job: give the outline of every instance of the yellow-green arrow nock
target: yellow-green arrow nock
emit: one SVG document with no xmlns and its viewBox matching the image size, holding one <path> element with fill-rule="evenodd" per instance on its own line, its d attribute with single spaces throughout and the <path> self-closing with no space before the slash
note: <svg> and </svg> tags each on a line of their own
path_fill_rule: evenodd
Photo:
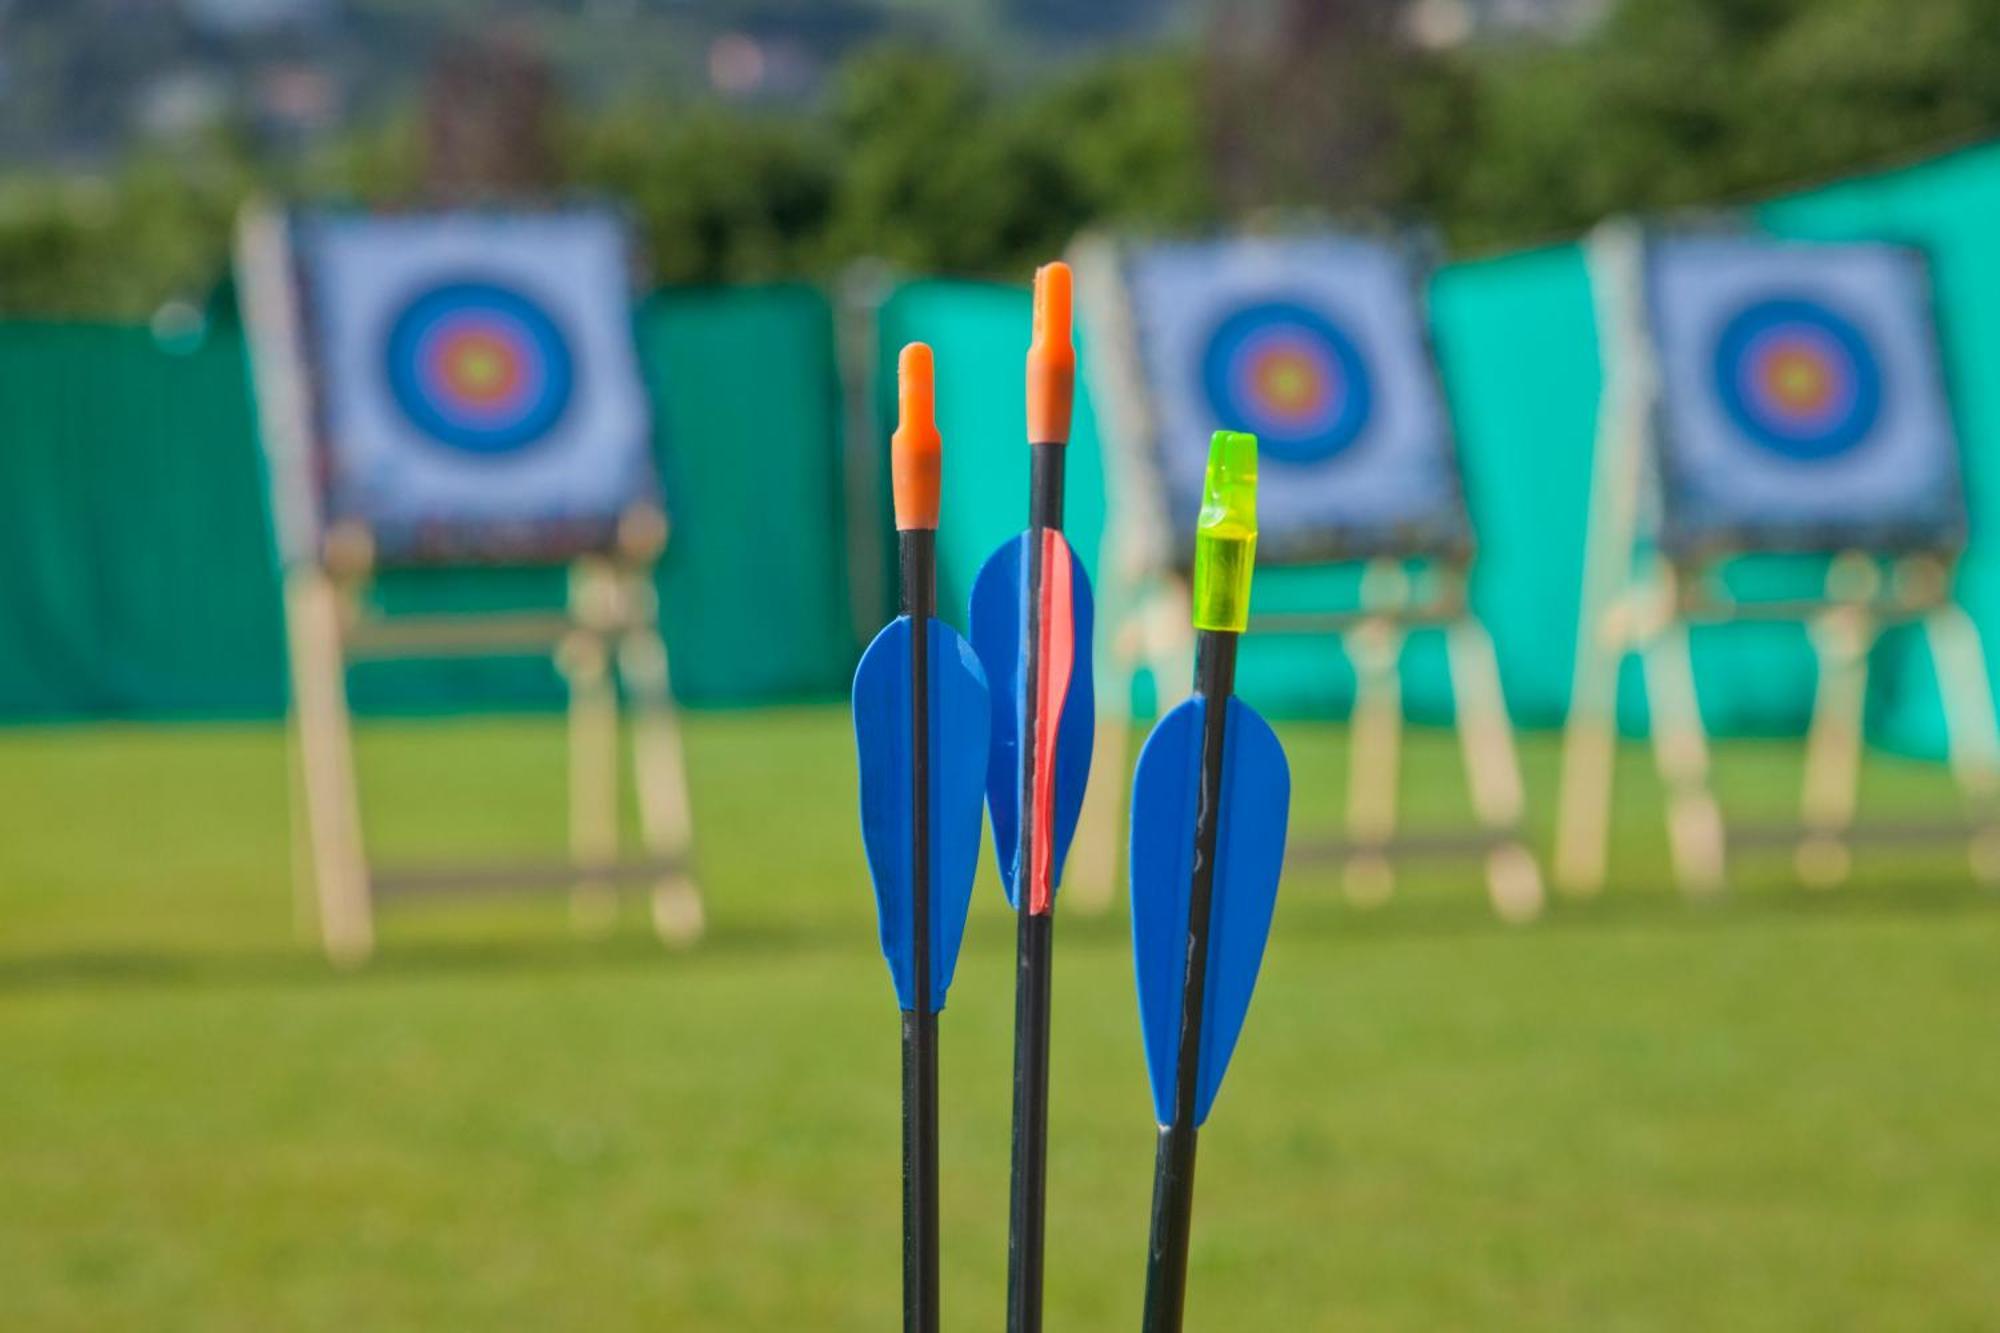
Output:
<svg viewBox="0 0 2000 1333">
<path fill-rule="evenodd" d="M 1197 528 L 1193 573 L 1193 624 L 1197 629 L 1242 632 L 1247 626 L 1256 540 L 1257 438 L 1252 434 L 1218 430 L 1212 437 Z"/>
</svg>

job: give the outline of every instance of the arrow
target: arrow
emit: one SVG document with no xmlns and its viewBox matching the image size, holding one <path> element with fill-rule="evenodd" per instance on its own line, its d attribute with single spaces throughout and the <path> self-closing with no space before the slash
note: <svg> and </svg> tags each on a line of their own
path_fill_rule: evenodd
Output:
<svg viewBox="0 0 2000 1333">
<path fill-rule="evenodd" d="M 1036 274 L 1031 342 L 1027 358 L 1027 410 L 1031 468 L 1028 529 L 999 547 L 975 576 L 969 618 L 970 635 L 992 683 L 992 752 L 985 786 L 1003 884 L 1018 914 L 1016 1024 L 1007 1329 L 1012 1333 L 1037 1333 L 1041 1326 L 1047 1145 L 1048 1057 L 1054 896 L 1087 786 L 1094 726 L 1091 659 L 1092 603 L 1089 581 L 1062 532 L 1064 469 L 1073 398 L 1075 355 L 1071 339 L 1072 279 L 1068 266 L 1053 262 Z"/>
<path fill-rule="evenodd" d="M 1283 856 L 1290 790 L 1288 762 L 1268 723 L 1233 695 L 1238 638 L 1246 626 L 1255 547 L 1256 438 L 1224 430 L 1213 435 L 1197 532 L 1193 579 L 1193 623 L 1198 632 L 1194 696 L 1161 718 L 1142 749 L 1134 780 L 1130 857 L 1134 947 L 1142 1027 L 1159 1131 L 1143 1324 L 1146 1333 L 1173 1333 L 1182 1327 L 1197 1131 L 1209 1113 L 1243 1024 L 1267 940 Z"/>
<path fill-rule="evenodd" d="M 935 1333 L 939 1325 L 937 1117 L 937 1014 L 945 1005 L 965 924 L 979 853 L 981 796 L 988 755 L 990 708 L 985 677 L 968 643 L 936 617 L 935 556 L 939 502 L 940 442 L 934 419 L 933 359 L 930 347 L 916 342 L 903 348 L 899 363 L 900 421 L 892 440 L 892 469 L 898 538 L 900 615 L 878 634 L 858 664 L 853 690 L 863 841 L 877 900 L 881 942 L 902 1012 L 904 1211 L 904 1328 L 911 1333 Z"/>
</svg>

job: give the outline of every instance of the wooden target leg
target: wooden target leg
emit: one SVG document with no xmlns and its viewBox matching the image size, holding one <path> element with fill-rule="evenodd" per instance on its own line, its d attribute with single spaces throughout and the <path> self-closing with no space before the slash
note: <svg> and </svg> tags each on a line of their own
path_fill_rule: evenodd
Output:
<svg viewBox="0 0 2000 1333">
<path fill-rule="evenodd" d="M 1095 659 L 1096 728 L 1093 743 L 1091 777 L 1073 840 L 1064 884 L 1077 909 L 1091 915 L 1107 911 L 1117 896 L 1120 833 L 1125 819 L 1132 689 L 1148 643 L 1146 616 L 1150 610 L 1128 577 L 1109 571 L 1098 602 L 1101 631 Z"/>
<path fill-rule="evenodd" d="M 1179 703 L 1193 674 L 1194 640 L 1185 585 L 1169 582 L 1134 596 L 1130 610 L 1107 638 L 1110 670 L 1098 683 L 1111 694 L 1100 692 L 1091 782 L 1072 847 L 1068 882 L 1074 883 L 1079 908 L 1088 912 L 1105 911 L 1115 898 L 1130 772 L 1131 696 L 1139 669 L 1145 668 L 1153 682 L 1156 711 L 1162 713 Z"/>
<path fill-rule="evenodd" d="M 1554 873 L 1558 886 L 1583 896 L 1601 892 L 1606 875 L 1617 742 L 1616 698 L 1619 667 L 1635 637 L 1629 630 L 1634 592 L 1634 568 L 1656 390 L 1650 372 L 1649 336 L 1635 298 L 1644 269 L 1638 227 L 1614 222 L 1600 225 L 1587 242 L 1593 300 L 1606 374 L 1594 444 L 1579 599 L 1576 650 L 1566 722 L 1558 799 Z"/>
<path fill-rule="evenodd" d="M 1350 730 L 1350 770 L 1348 792 L 1347 836 L 1350 849 L 1343 884 L 1349 901 L 1359 906 L 1378 906 L 1393 893 L 1394 877 L 1388 846 L 1396 831 L 1402 709 L 1397 663 L 1403 636 L 1391 622 L 1379 618 L 1362 622 L 1347 639 L 1356 674 L 1356 690 Z"/>
<path fill-rule="evenodd" d="M 1662 628 L 1644 648 L 1644 661 L 1655 762 L 1667 789 L 1670 853 L 1678 882 L 1690 894 L 1707 895 L 1719 892 L 1724 883 L 1725 835 L 1720 810 L 1708 784 L 1709 757 L 1696 694 L 1686 624 L 1676 621 Z"/>
<path fill-rule="evenodd" d="M 669 944 L 686 944 L 698 938 L 704 929 L 705 913 L 692 865 L 693 827 L 683 745 L 672 695 L 667 649 L 657 629 L 651 625 L 626 633 L 620 648 L 620 664 L 633 704 L 633 746 L 642 840 L 649 855 L 674 864 L 654 884 L 652 914 L 656 932 Z"/>
<path fill-rule="evenodd" d="M 1818 618 L 1810 630 L 1820 671 L 1813 716 L 1807 739 L 1800 815 L 1804 832 L 1795 854 L 1795 868 L 1802 882 L 1812 887 L 1829 887 L 1845 880 L 1851 869 L 1851 851 L 1846 840 L 1855 815 L 1861 764 L 1868 653 L 1876 634 L 1871 619 L 1856 607 L 1837 607 Z"/>
<path fill-rule="evenodd" d="M 321 933 L 316 895 L 310 808 L 308 804 L 305 772 L 306 763 L 298 709 L 295 704 L 287 710 L 285 733 L 285 760 L 287 777 L 288 855 L 291 880 L 294 937 L 302 943 L 317 939 Z"/>
<path fill-rule="evenodd" d="M 1192 695 L 1196 639 L 1191 623 L 1190 591 L 1185 584 L 1174 582 L 1162 588 L 1149 600 L 1145 658 L 1153 679 L 1157 713 L 1162 715 Z"/>
<path fill-rule="evenodd" d="M 322 944 L 329 959 L 340 966 L 364 962 L 374 949 L 372 899 L 362 840 L 350 720 L 347 704 L 341 621 L 341 589 L 322 569 L 302 567 L 287 573 L 285 593 L 292 687 L 292 723 L 296 736 Z"/>
<path fill-rule="evenodd" d="M 1583 897 L 1601 892 L 1606 874 L 1617 742 L 1616 691 L 1618 669 L 1626 642 L 1615 612 L 1579 636 L 1581 658 L 1577 664 L 1563 738 L 1554 872 L 1558 887 Z"/>
<path fill-rule="evenodd" d="M 1107 912 L 1114 901 L 1119 863 L 1117 835 L 1125 816 L 1125 790 L 1129 780 L 1129 710 L 1099 711 L 1095 732 L 1091 784 L 1087 790 L 1073 843 L 1066 883 L 1076 909 L 1092 916 Z M 1121 670 L 1104 682 L 1112 688 L 1124 690 L 1129 698 L 1132 677 Z"/>
<path fill-rule="evenodd" d="M 600 633 L 581 628 L 567 638 L 558 651 L 558 663 L 568 683 L 570 841 L 572 862 L 579 867 L 607 867 L 619 856 L 618 801 L 618 714 L 615 685 L 610 669 L 608 644 Z M 609 878 L 582 873 L 571 889 L 571 915 L 577 929 L 599 935 L 614 926 L 618 905 L 617 888 Z"/>
<path fill-rule="evenodd" d="M 1447 659 L 1458 716 L 1458 731 L 1473 811 L 1481 827 L 1499 838 L 1487 854 L 1489 892 L 1496 914 L 1510 922 L 1530 921 L 1544 910 L 1545 898 L 1540 868 L 1521 834 L 1525 800 L 1516 751 L 1492 642 L 1483 625 L 1468 615 L 1447 628 Z"/>
<path fill-rule="evenodd" d="M 1997 723 L 1982 643 L 1976 625 L 1960 606 L 1948 603 L 1931 612 L 1923 621 L 1944 708 L 1950 768 L 1972 811 L 1975 828 L 1969 852 L 1973 874 L 1984 884 L 2000 883 L 2000 730 Z"/>
<path fill-rule="evenodd" d="M 1111 626 L 1097 660 L 1101 665 L 1095 685 L 1097 721 L 1093 740 L 1092 775 L 1073 841 L 1066 884 L 1077 909 L 1093 916 L 1107 912 L 1115 899 L 1119 860 L 1118 835 L 1124 824 L 1130 760 L 1131 696 L 1143 640 L 1143 625 L 1130 617 Z"/>
</svg>

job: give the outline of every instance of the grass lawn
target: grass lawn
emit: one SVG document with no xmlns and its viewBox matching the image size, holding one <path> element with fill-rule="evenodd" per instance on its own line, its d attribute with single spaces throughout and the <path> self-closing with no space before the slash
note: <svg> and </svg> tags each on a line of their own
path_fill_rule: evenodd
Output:
<svg viewBox="0 0 2000 1333">
<path fill-rule="evenodd" d="M 845 716 L 831 708 L 696 717 L 689 738 L 712 933 L 693 953 L 663 953 L 634 909 L 609 939 L 576 939 L 560 899 L 434 905 L 388 916 L 379 961 L 357 975 L 332 975 L 297 929 L 289 891 L 283 742 L 275 727 L 15 730 L 0 739 L 0 1330 L 121 1330 L 886 1330 L 898 1325 L 897 1022 L 860 863 Z M 1521 930 L 1494 923 L 1470 868 L 1429 868 L 1373 912 L 1345 906 L 1329 872 L 1290 876 L 1244 1041 L 1203 1142 L 1188 1320 L 1191 1329 L 2000 1329 L 2000 898 L 1970 886 L 1957 853 L 1862 852 L 1854 884 L 1828 893 L 1791 888 L 1783 856 L 1743 862 L 1727 900 L 1692 906 L 1666 885 L 1655 781 L 1635 748 L 1624 754 L 1613 889 Z M 1122 911 L 1090 918 L 1069 905 L 1058 926 L 1048 1324 L 1055 1332 L 1136 1326 L 1153 1142 Z M 361 745 L 371 831 L 385 860 L 552 849 L 561 843 L 561 730 L 553 718 L 370 724 Z M 1013 932 L 989 870 L 944 1025 L 945 1324 L 966 1331 L 1001 1327 Z M 1722 790 L 1733 811 L 1782 813 L 1797 782 L 1796 746 L 1746 743 L 1721 748 Z M 1330 826 L 1338 797 L 1339 731 L 1294 725 L 1295 831 Z M 1461 807 L 1450 737 L 1418 734 L 1406 782 L 1425 820 Z M 1940 771 L 1878 758 L 1869 776 L 1876 808 L 1920 812 L 1952 800 Z M 1548 805 L 1556 748 L 1529 743 L 1530 789 Z"/>
</svg>

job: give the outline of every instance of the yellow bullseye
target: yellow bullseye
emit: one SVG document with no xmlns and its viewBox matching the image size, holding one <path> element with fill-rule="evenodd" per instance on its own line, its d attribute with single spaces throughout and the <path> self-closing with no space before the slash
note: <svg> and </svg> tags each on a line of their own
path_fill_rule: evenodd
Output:
<svg viewBox="0 0 2000 1333">
<path fill-rule="evenodd" d="M 1305 358 L 1292 354 L 1279 354 L 1264 358 L 1254 371 L 1258 396 L 1273 408 L 1284 415 L 1303 415 L 1317 409 L 1324 400 L 1324 388 L 1314 368 Z"/>
<path fill-rule="evenodd" d="M 446 379 L 454 391 L 473 402 L 486 403 L 501 399 L 513 390 L 518 379 L 517 368 L 506 347 L 498 339 L 477 334 L 462 336 L 450 349 L 445 362 Z"/>
<path fill-rule="evenodd" d="M 1832 395 L 1831 378 L 1823 361 L 1809 351 L 1790 349 L 1776 352 L 1767 364 L 1765 380 L 1768 389 L 1781 405 L 1793 411 L 1810 412 L 1824 407 Z"/>
<path fill-rule="evenodd" d="M 504 373 L 502 360 L 489 349 L 482 347 L 473 347 L 461 352 L 456 369 L 457 377 L 467 390 L 474 392 L 490 388 L 497 383 Z"/>
</svg>

